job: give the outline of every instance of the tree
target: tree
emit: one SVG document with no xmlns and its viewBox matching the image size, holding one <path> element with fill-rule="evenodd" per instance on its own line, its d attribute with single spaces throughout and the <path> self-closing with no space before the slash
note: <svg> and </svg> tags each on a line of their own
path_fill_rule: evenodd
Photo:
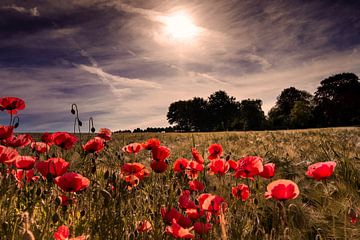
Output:
<svg viewBox="0 0 360 240">
<path fill-rule="evenodd" d="M 292 110 L 296 102 L 302 102 L 310 106 L 311 101 L 312 99 L 312 95 L 306 91 L 302 90 L 299 90 L 294 87 L 290 87 L 283 90 L 279 96 L 277 97 L 277 101 L 275 106 L 269 112 L 269 121 L 271 125 L 275 128 L 287 128 L 291 127 L 291 123 L 290 116 Z"/>
<path fill-rule="evenodd" d="M 265 121 L 266 121 L 264 113 L 261 107 L 263 102 L 259 99 L 254 100 L 248 99 L 246 100 L 242 100 L 240 104 L 240 117 L 242 125 L 242 129 L 245 130 L 258 130 L 263 129 Z"/>
<path fill-rule="evenodd" d="M 231 130 L 232 124 L 236 117 L 236 113 L 238 109 L 238 106 L 236 102 L 234 97 L 230 97 L 225 91 L 219 90 L 209 96 L 207 109 L 209 114 L 210 120 L 209 125 L 212 130 Z"/>
<path fill-rule="evenodd" d="M 290 126 L 293 128 L 303 128 L 312 127 L 314 118 L 313 114 L 313 110 L 309 103 L 305 101 L 296 101 L 291 111 L 290 116 Z"/>
<path fill-rule="evenodd" d="M 360 124 L 360 84 L 358 76 L 353 73 L 341 73 L 329 77 L 321 81 L 320 85 L 315 93 L 315 113 L 318 118 L 322 120 L 322 124 L 326 126 L 343 126 L 347 125 Z"/>
<path fill-rule="evenodd" d="M 196 97 L 191 100 L 183 101 L 179 101 L 175 102 L 170 105 L 169 110 L 167 114 L 167 119 L 170 124 L 176 123 L 179 129 L 187 131 L 204 131 L 208 129 L 207 122 L 207 101 L 198 97 Z"/>
</svg>

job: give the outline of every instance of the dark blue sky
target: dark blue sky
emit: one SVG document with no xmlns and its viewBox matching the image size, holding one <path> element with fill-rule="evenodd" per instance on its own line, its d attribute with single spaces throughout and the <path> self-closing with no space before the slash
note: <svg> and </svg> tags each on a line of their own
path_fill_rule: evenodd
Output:
<svg viewBox="0 0 360 240">
<path fill-rule="evenodd" d="M 293 86 L 313 93 L 321 80 L 333 74 L 350 71 L 360 75 L 360 1 L 220 1 L 216 0 L 202 1 L 149 0 L 137 1 L 103 0 L 54 1 L 50 0 L 28 1 L 15 1 L 1 0 L 0 5 L 0 96 L 16 96 L 24 99 L 28 106 L 19 113 L 22 124 L 18 131 L 55 131 L 72 129 L 73 117 L 69 111 L 72 103 L 77 102 L 83 121 L 93 115 L 96 127 L 108 127 L 113 130 L 152 126 L 167 126 L 166 113 L 170 103 L 182 99 L 189 99 L 195 96 L 206 97 L 221 88 L 239 100 L 247 98 L 258 98 L 263 100 L 263 109 L 267 112 L 274 104 L 282 89 Z M 198 32 L 192 39 L 176 39 L 166 32 L 168 17 L 180 11 L 190 16 Z M 7 124 L 5 113 L 1 113 L 0 124 Z"/>
</svg>

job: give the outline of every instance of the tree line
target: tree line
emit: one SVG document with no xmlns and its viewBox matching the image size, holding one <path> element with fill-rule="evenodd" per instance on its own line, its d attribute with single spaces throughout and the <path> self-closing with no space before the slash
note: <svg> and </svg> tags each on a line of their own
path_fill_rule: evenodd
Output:
<svg viewBox="0 0 360 240">
<path fill-rule="evenodd" d="M 176 125 L 172 128 L 178 131 L 212 131 L 245 130 L 282 129 L 319 127 L 351 126 L 360 124 L 360 84 L 358 76 L 353 73 L 340 73 L 329 77 L 321 81 L 319 86 L 313 95 L 306 91 L 290 87 L 283 90 L 277 98 L 275 106 L 271 109 L 266 117 L 262 108 L 262 100 L 258 99 L 245 99 L 238 102 L 235 97 L 229 95 L 224 91 L 220 90 L 212 94 L 206 99 L 198 97 L 188 100 L 182 100 L 171 103 L 167 115 L 168 124 Z"/>
</svg>

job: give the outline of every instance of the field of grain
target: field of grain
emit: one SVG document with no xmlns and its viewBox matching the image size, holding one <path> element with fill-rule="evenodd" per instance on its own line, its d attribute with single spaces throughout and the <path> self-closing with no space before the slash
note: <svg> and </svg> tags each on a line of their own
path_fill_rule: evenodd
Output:
<svg viewBox="0 0 360 240">
<path fill-rule="evenodd" d="M 11 172 L 15 167 L 2 164 L 0 183 L 0 239 L 31 239 L 26 234 L 30 232 L 37 239 L 52 239 L 59 226 L 66 225 L 70 230 L 70 238 L 86 239 L 172 239 L 176 236 L 203 239 L 360 239 L 360 227 L 358 219 L 360 212 L 360 128 L 335 128 L 302 130 L 245 132 L 186 133 L 129 133 L 113 134 L 112 138 L 98 154 L 84 152 L 79 141 L 84 144 L 93 136 L 85 134 L 72 149 L 65 150 L 53 145 L 48 153 L 42 154 L 35 153 L 28 147 L 16 149 L 22 155 L 30 155 L 38 157 L 37 162 L 53 157 L 63 158 L 71 164 L 67 172 L 76 172 L 90 180 L 89 186 L 81 191 L 64 191 L 55 184 L 51 178 L 16 179 Z M 275 175 L 270 179 L 255 176 L 253 180 L 246 178 L 235 178 L 231 169 L 225 173 L 212 175 L 208 173 L 208 147 L 214 143 L 222 145 L 223 150 L 222 159 L 237 160 L 246 156 L 260 156 L 264 163 L 275 163 Z M 180 158 L 193 159 L 191 149 L 195 147 L 205 159 L 204 169 L 196 179 L 205 185 L 204 191 L 191 191 L 187 199 L 196 205 L 199 216 L 189 218 L 187 211 L 179 202 L 179 197 L 185 190 L 189 190 L 189 179 L 184 172 L 174 172 L 173 167 L 174 161 Z M 122 150 L 123 146 L 136 142 L 143 143 L 152 138 L 156 138 L 171 151 L 171 155 L 165 160 L 168 165 L 166 171 L 157 174 L 149 167 L 153 157 L 150 151 L 143 149 L 137 154 L 126 153 Z M 300 194 L 294 199 L 279 201 L 263 197 L 268 184 L 277 179 L 286 179 L 291 180 L 298 185 Z M 143 163 L 150 173 L 131 187 L 120 172 L 125 163 Z M 336 161 L 336 166 L 332 176 L 319 181 L 309 177 L 305 174 L 310 163 Z M 198 196 L 206 193 L 222 198 L 220 209 L 209 217 L 210 210 L 202 214 Z M 251 192 L 245 202 L 232 196 L 232 188 L 240 184 L 246 184 Z M 186 219 L 186 223 L 174 224 L 173 218 L 165 215 L 172 207 Z M 200 234 L 198 229 L 193 229 L 196 223 L 209 226 L 208 232 Z M 61 201 L 61 196 L 67 196 L 68 202 Z M 33 134 L 34 139 L 38 140 L 41 134 Z M 35 176 L 41 175 L 35 169 Z"/>
</svg>

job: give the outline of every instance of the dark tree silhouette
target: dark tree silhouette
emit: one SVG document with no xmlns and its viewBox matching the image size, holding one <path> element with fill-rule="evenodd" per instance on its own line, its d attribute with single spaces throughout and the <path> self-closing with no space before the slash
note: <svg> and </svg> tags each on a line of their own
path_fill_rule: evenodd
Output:
<svg viewBox="0 0 360 240">
<path fill-rule="evenodd" d="M 254 100 L 248 99 L 245 100 L 242 100 L 240 104 L 240 116 L 241 128 L 239 129 L 248 130 L 259 130 L 264 128 L 265 121 L 266 121 L 264 113 L 261 107 L 263 102 L 259 99 Z"/>
<path fill-rule="evenodd" d="M 274 128 L 291 128 L 291 122 L 290 115 L 293 108 L 296 102 L 301 102 L 309 107 L 312 99 L 312 95 L 306 91 L 302 90 L 299 90 L 294 87 L 290 87 L 283 90 L 279 96 L 277 97 L 277 101 L 275 106 L 269 112 L 269 121 L 270 125 Z"/>
<path fill-rule="evenodd" d="M 316 104 L 315 111 L 315 115 L 319 120 L 321 125 L 328 126 L 342 126 L 360 124 L 360 84 L 358 76 L 353 73 L 341 73 L 329 77 L 321 81 L 320 85 L 315 93 L 315 97 L 314 99 Z"/>
</svg>

